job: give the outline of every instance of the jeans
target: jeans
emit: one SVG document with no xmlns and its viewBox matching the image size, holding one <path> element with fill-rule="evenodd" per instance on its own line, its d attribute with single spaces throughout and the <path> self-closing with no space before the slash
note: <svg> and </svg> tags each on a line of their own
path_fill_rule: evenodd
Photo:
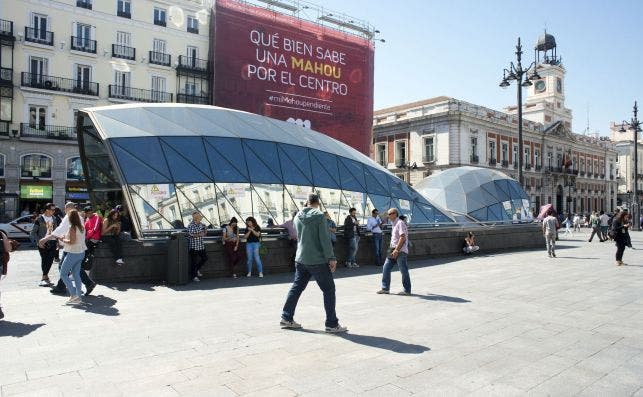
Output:
<svg viewBox="0 0 643 397">
<path fill-rule="evenodd" d="M 410 277 L 408 269 L 407 260 L 407 254 L 400 251 L 396 259 L 394 259 L 388 255 L 383 267 L 382 280 L 382 289 L 387 291 L 390 289 L 391 273 L 392 268 L 396 263 L 402 275 L 402 284 L 404 289 L 407 293 L 411 293 L 411 284 Z"/>
<path fill-rule="evenodd" d="M 292 286 L 288 293 L 287 298 L 282 313 L 282 318 L 288 321 L 293 321 L 296 307 L 299 299 L 302 293 L 305 289 L 311 277 L 314 277 L 323 294 L 324 306 L 326 314 L 325 326 L 330 328 L 338 326 L 338 320 L 336 316 L 335 308 L 336 304 L 335 287 L 334 281 L 328 264 L 306 265 L 296 262 L 295 276 Z"/>
<path fill-rule="evenodd" d="M 64 259 L 60 271 L 60 276 L 71 295 L 80 297 L 82 293 L 81 280 L 81 264 L 84 257 L 84 253 L 65 253 Z M 74 280 L 74 286 L 69 276 L 70 271 L 72 273 Z"/>
<path fill-rule="evenodd" d="M 253 258 L 256 263 L 257 269 L 259 273 L 263 273 L 263 268 L 261 259 L 259 254 L 260 242 L 251 242 L 246 244 L 247 268 L 247 272 L 250 273 L 252 272 L 252 268 Z"/>
<path fill-rule="evenodd" d="M 350 238 L 349 243 L 347 258 L 347 262 L 352 263 L 356 263 L 356 256 L 358 249 L 359 236 L 355 235 L 354 237 Z"/>
<path fill-rule="evenodd" d="M 623 258 L 623 254 L 626 246 L 625 241 L 621 240 L 617 240 L 616 243 L 617 247 L 616 256 L 616 261 L 621 262 Z"/>
<path fill-rule="evenodd" d="M 373 237 L 374 249 L 376 265 L 381 267 L 382 263 L 382 234 L 380 233 L 373 233 L 372 235 Z"/>
<path fill-rule="evenodd" d="M 545 234 L 546 244 L 548 254 L 553 255 L 555 255 L 555 249 L 556 235 L 552 233 L 550 234 Z"/>
<path fill-rule="evenodd" d="M 46 248 L 39 248 L 39 252 L 41 257 L 41 268 L 43 276 L 47 276 L 51 268 L 53 263 L 54 257 L 56 255 L 56 251 L 55 246 L 49 247 L 45 244 Z"/>
<path fill-rule="evenodd" d="M 189 249 L 189 255 L 191 267 L 190 278 L 198 277 L 198 273 L 203 265 L 208 259 L 205 249 L 201 250 Z"/>
</svg>

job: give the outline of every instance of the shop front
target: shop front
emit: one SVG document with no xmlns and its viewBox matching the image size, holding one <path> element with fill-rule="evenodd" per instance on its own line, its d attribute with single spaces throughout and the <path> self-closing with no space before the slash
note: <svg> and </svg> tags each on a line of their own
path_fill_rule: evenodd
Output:
<svg viewBox="0 0 643 397">
<path fill-rule="evenodd" d="M 66 187 L 65 196 L 65 201 L 71 201 L 80 204 L 90 203 L 89 195 L 88 191 L 84 183 L 72 183 L 68 182 Z"/>
<path fill-rule="evenodd" d="M 21 183 L 20 188 L 20 205 L 21 211 L 27 210 L 31 213 L 38 212 L 43 209 L 46 203 L 52 202 L 53 196 L 53 187 L 51 182 L 39 183 L 31 182 L 29 183 Z"/>
</svg>

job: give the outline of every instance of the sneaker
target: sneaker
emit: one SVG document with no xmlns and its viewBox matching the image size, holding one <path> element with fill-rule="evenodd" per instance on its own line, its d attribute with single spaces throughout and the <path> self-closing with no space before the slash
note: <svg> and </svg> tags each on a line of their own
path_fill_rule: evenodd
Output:
<svg viewBox="0 0 643 397">
<path fill-rule="evenodd" d="M 120 258 L 116 260 L 116 264 L 120 266 L 124 264 L 124 262 L 122 258 Z"/>
<path fill-rule="evenodd" d="M 348 330 L 348 328 L 340 325 L 339 324 L 335 327 L 325 327 L 325 332 L 330 333 L 340 333 L 347 332 Z"/>
<path fill-rule="evenodd" d="M 404 290 L 397 292 L 397 295 L 406 296 L 410 296 L 411 294 L 411 292 L 408 292 Z"/>
<path fill-rule="evenodd" d="M 548 257 L 551 258 L 552 256 L 552 254 L 550 253 L 548 253 Z"/>
<path fill-rule="evenodd" d="M 352 263 L 348 262 L 347 261 L 345 265 L 346 267 L 347 268 L 352 268 Z"/>
<path fill-rule="evenodd" d="M 265 277 L 264 276 L 262 272 L 260 272 L 258 277 L 261 278 Z"/>
<path fill-rule="evenodd" d="M 283 329 L 300 329 L 302 328 L 301 324 L 298 323 L 293 320 L 294 321 L 289 321 L 282 318 L 280 321 L 280 327 Z"/>
<path fill-rule="evenodd" d="M 39 282 L 39 286 L 44 287 L 48 287 L 52 285 L 52 283 L 48 280 L 42 280 Z"/>
<path fill-rule="evenodd" d="M 200 280 L 198 276 L 197 276 L 195 277 L 194 277 L 192 281 L 195 282 L 200 282 Z"/>
<path fill-rule="evenodd" d="M 376 292 L 378 294 L 389 294 L 389 290 L 382 289 Z"/>
<path fill-rule="evenodd" d="M 82 303 L 82 302 L 81 298 L 76 296 L 72 296 L 66 303 L 68 305 L 74 305 Z"/>
<path fill-rule="evenodd" d="M 97 285 L 94 281 L 93 283 L 88 286 L 87 286 L 85 294 L 85 296 L 89 296 L 96 286 Z"/>
<path fill-rule="evenodd" d="M 353 262 L 355 263 L 352 263 L 352 267 L 355 268 L 359 268 L 360 267 L 357 263 Z"/>
<path fill-rule="evenodd" d="M 197 277 L 203 277 L 203 274 L 199 271 L 197 271 Z"/>
<path fill-rule="evenodd" d="M 249 271 L 246 275 L 247 278 L 248 276 L 248 278 L 252 276 L 252 275 Z"/>
<path fill-rule="evenodd" d="M 232 277 L 236 279 L 237 278 L 238 278 L 237 274 L 233 274 Z"/>
<path fill-rule="evenodd" d="M 555 258 L 556 258 L 556 254 L 554 253 L 552 253 L 552 257 Z"/>
<path fill-rule="evenodd" d="M 60 289 L 56 287 L 52 288 L 51 287 L 50 293 L 57 295 L 66 296 L 66 289 Z"/>
</svg>

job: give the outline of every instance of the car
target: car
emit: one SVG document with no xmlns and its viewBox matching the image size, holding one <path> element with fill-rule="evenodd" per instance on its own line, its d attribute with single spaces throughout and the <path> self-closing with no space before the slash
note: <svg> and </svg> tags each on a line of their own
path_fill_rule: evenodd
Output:
<svg viewBox="0 0 643 397">
<path fill-rule="evenodd" d="M 31 215 L 23 216 L 13 220 L 7 223 L 0 223 L 0 230 L 4 231 L 10 238 L 15 239 L 29 239 L 30 233 L 34 226 L 34 222 Z"/>
</svg>

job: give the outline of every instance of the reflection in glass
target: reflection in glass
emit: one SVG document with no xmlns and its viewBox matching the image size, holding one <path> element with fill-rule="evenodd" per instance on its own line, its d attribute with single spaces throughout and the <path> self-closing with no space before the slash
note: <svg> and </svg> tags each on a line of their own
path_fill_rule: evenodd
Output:
<svg viewBox="0 0 643 397">
<path fill-rule="evenodd" d="M 356 209 L 356 216 L 360 224 L 364 224 L 366 220 L 366 196 L 363 192 L 347 191 L 343 190 L 343 196 L 347 206 L 349 209 L 352 207 Z"/>
<path fill-rule="evenodd" d="M 82 180 L 84 177 L 82 166 L 82 161 L 81 163 L 80 157 L 76 157 L 67 159 L 67 179 L 72 180 Z"/>
<path fill-rule="evenodd" d="M 29 154 L 21 157 L 21 177 L 32 177 L 51 178 L 52 161 L 51 157 L 45 155 L 37 154 Z"/>
<path fill-rule="evenodd" d="M 265 225 L 268 221 L 268 219 L 272 219 L 276 224 L 280 224 L 284 222 L 284 201 L 283 196 L 284 194 L 282 185 L 258 184 L 253 184 L 253 194 L 252 199 L 254 216 L 260 225 Z"/>
<path fill-rule="evenodd" d="M 240 223 L 247 217 L 252 215 L 252 198 L 250 184 L 244 183 L 218 183 L 216 186 L 216 192 L 221 224 L 227 224 L 232 216 L 237 217 Z"/>
<path fill-rule="evenodd" d="M 332 219 L 339 225 L 340 219 L 340 207 L 342 199 L 342 194 L 340 189 L 321 188 L 317 187 L 315 191 L 316 191 L 320 198 L 321 203 L 324 210 L 328 211 Z M 342 225 L 345 218 L 341 218 Z"/>
<path fill-rule="evenodd" d="M 191 221 L 192 213 L 196 210 L 200 212 L 204 218 L 203 222 L 207 225 L 219 226 L 219 221 L 214 184 L 210 183 L 191 183 L 189 184 L 176 184 L 177 195 L 182 214 L 183 223 L 186 225 Z"/>
</svg>

